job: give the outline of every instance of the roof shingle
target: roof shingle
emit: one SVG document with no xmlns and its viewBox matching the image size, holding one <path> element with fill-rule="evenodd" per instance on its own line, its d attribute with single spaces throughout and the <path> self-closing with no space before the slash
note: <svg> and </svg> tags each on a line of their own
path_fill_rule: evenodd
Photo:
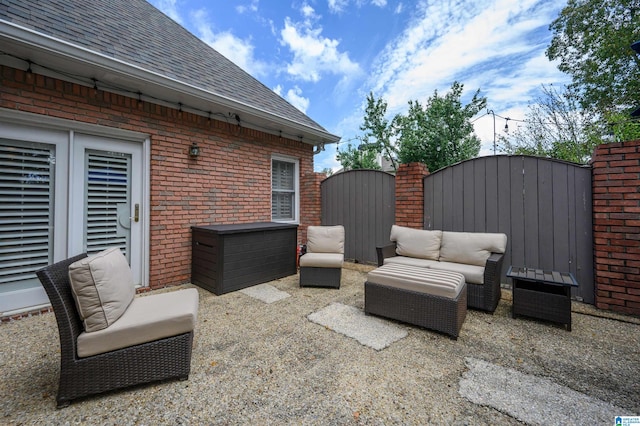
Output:
<svg viewBox="0 0 640 426">
<path fill-rule="evenodd" d="M 3 0 L 0 6 L 0 19 L 82 47 L 112 58 L 190 85 L 197 88 L 246 105 L 250 105 L 263 111 L 322 132 L 327 132 L 324 128 L 232 62 L 144 0 L 101 0 L 97 1 L 73 0 Z"/>
</svg>

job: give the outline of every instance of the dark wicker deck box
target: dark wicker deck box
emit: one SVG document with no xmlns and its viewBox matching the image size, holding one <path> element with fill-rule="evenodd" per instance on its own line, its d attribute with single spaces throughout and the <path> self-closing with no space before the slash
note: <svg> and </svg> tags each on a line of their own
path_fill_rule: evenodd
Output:
<svg viewBox="0 0 640 426">
<path fill-rule="evenodd" d="M 297 252 L 297 225 L 281 223 L 266 222 L 226 225 L 192 226 L 192 283 L 219 295 L 276 279 L 296 274 L 297 270 L 296 260 Z"/>
</svg>

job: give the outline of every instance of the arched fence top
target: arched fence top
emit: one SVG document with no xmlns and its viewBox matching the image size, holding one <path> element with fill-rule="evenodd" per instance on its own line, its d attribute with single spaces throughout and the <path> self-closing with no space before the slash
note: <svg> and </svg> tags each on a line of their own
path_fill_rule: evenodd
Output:
<svg viewBox="0 0 640 426">
<path fill-rule="evenodd" d="M 337 178 L 348 178 L 348 176 L 355 174 L 361 174 L 365 173 L 369 174 L 373 173 L 374 174 L 380 174 L 389 176 L 393 178 L 395 175 L 391 173 L 380 170 L 372 169 L 355 169 L 351 170 L 348 170 L 335 173 L 325 179 L 321 183 L 321 185 L 331 181 L 332 179 Z"/>
<path fill-rule="evenodd" d="M 593 167 L 589 164 L 582 164 L 569 161 L 552 158 L 529 155 L 517 155 L 501 154 L 499 155 L 495 155 L 483 156 L 461 161 L 448 166 L 444 167 L 432 172 L 430 170 L 430 175 L 434 175 L 442 172 L 448 169 L 467 163 L 482 161 L 493 161 L 503 159 L 530 159 L 543 161 L 581 168 L 591 169 Z"/>
</svg>

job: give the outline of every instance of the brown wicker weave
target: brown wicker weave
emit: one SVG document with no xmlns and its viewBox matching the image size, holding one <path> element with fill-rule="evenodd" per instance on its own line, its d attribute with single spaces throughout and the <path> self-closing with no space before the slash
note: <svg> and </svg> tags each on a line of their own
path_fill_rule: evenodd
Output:
<svg viewBox="0 0 640 426">
<path fill-rule="evenodd" d="M 72 400 L 86 396 L 146 383 L 177 378 L 188 380 L 192 350 L 193 332 L 183 334 L 98 355 L 82 358 L 77 357 L 76 341 L 83 328 L 71 291 L 68 273 L 69 264 L 86 257 L 85 253 L 40 269 L 37 274 L 45 289 L 52 305 L 59 329 L 61 352 L 59 385 L 57 399 L 58 408 L 68 406 Z"/>
<path fill-rule="evenodd" d="M 504 258 L 504 254 L 498 253 L 492 253 L 488 259 L 484 271 L 484 284 L 479 284 L 467 283 L 467 299 L 468 307 L 493 313 L 497 307 L 501 297 L 501 288 L 500 281 Z M 383 266 L 385 258 L 396 256 L 396 242 L 377 248 L 378 266 Z"/>
<path fill-rule="evenodd" d="M 366 281 L 365 286 L 365 313 L 377 315 L 416 325 L 447 334 L 456 340 L 466 317 L 467 307 L 467 292 L 466 285 L 462 288 L 456 299 L 454 299 L 377 284 Z"/>
<path fill-rule="evenodd" d="M 332 268 L 310 267 L 300 267 L 300 287 L 323 287 L 340 289 L 341 280 L 341 268 Z"/>
</svg>

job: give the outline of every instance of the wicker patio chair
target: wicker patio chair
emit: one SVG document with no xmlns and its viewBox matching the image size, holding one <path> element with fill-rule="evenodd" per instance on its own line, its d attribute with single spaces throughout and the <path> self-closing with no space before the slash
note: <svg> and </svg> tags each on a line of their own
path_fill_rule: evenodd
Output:
<svg viewBox="0 0 640 426">
<path fill-rule="evenodd" d="M 77 351 L 77 338 L 83 331 L 83 323 L 79 315 L 72 292 L 68 270 L 72 263 L 87 257 L 84 253 L 46 267 L 36 272 L 44 287 L 54 310 L 60 337 L 60 373 L 57 397 L 57 408 L 67 407 L 72 400 L 91 395 L 142 384 L 170 379 L 188 379 L 192 351 L 193 331 L 91 356 L 79 357 Z"/>
<path fill-rule="evenodd" d="M 307 252 L 300 259 L 300 287 L 320 287 L 339 288 L 341 281 L 341 273 L 344 257 L 344 253 L 345 231 L 342 225 L 334 226 L 309 226 L 307 229 Z"/>
</svg>

